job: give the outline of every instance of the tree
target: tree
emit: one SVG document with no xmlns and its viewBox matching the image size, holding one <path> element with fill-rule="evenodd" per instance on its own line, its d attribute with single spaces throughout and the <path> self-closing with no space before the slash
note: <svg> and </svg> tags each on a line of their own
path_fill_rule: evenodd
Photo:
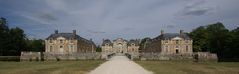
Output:
<svg viewBox="0 0 239 74">
<path fill-rule="evenodd" d="M 100 46 L 98 45 L 96 48 L 96 52 L 101 52 L 102 50 Z"/>
<path fill-rule="evenodd" d="M 209 37 L 208 32 L 205 28 L 204 26 L 201 26 L 197 28 L 192 31 L 189 35 L 193 40 L 193 50 L 194 52 L 203 51 L 208 51 L 208 45 L 209 41 L 208 43 L 209 38 L 208 40 Z"/>
<path fill-rule="evenodd" d="M 145 38 L 144 38 L 140 41 L 140 45 L 139 50 L 144 50 L 146 40 L 150 39 L 151 38 L 147 37 Z"/>
<path fill-rule="evenodd" d="M 239 61 L 239 60 L 236 59 L 239 58 L 239 48 L 238 50 L 239 46 L 239 27 L 231 31 L 230 32 L 226 41 L 226 47 L 224 51 L 223 50 L 224 55 L 223 59 L 224 58 L 228 59 L 225 61 Z"/>
<path fill-rule="evenodd" d="M 29 48 L 25 51 L 34 51 L 41 52 L 45 51 L 44 48 L 44 40 L 40 39 L 34 39 L 32 40 L 27 40 L 27 48 Z"/>
<path fill-rule="evenodd" d="M 9 43 L 11 46 L 10 48 L 9 46 L 9 50 L 8 54 L 13 55 L 20 55 L 20 52 L 26 50 L 27 50 L 27 48 L 26 39 L 27 39 L 25 35 L 23 30 L 17 27 L 15 28 L 10 29 L 9 34 L 10 34 L 10 38 L 11 42 Z"/>
<path fill-rule="evenodd" d="M 9 29 L 10 28 L 8 28 L 6 19 L 1 17 L 0 20 L 0 56 L 4 55 L 7 51 L 6 49 L 10 46 L 6 45 L 7 44 L 10 42 L 9 37 L 9 33 L 8 35 Z"/>
<path fill-rule="evenodd" d="M 209 48 L 211 52 L 219 54 L 218 55 L 218 57 L 222 57 L 223 55 L 223 50 L 224 50 L 226 46 L 225 42 L 226 44 L 226 40 L 228 37 L 228 31 L 224 26 L 222 23 L 218 22 L 219 23 L 212 24 L 207 26 L 207 28 L 209 35 Z"/>
</svg>

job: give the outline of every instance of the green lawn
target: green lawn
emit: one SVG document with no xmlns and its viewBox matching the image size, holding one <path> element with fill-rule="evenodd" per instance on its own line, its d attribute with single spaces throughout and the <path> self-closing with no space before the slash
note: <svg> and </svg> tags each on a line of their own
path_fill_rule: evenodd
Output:
<svg viewBox="0 0 239 74">
<path fill-rule="evenodd" d="M 146 69 L 150 71 L 154 72 L 154 74 L 239 74 L 239 62 L 229 62 L 213 63 L 202 63 L 188 62 L 184 62 L 168 61 L 136 61 L 136 63 L 140 64 L 142 66 Z"/>
<path fill-rule="evenodd" d="M 93 60 L 91 61 L 56 61 L 38 62 L 0 62 L 0 74 L 20 74 L 18 73 L 25 74 L 84 74 L 89 72 L 98 66 L 105 61 L 97 61 Z"/>
</svg>

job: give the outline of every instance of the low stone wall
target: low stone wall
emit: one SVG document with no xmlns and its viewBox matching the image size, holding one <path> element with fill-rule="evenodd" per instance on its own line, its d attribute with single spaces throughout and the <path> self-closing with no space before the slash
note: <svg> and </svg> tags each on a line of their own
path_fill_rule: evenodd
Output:
<svg viewBox="0 0 239 74">
<path fill-rule="evenodd" d="M 154 53 L 140 53 L 139 58 L 139 59 L 144 60 L 193 60 L 193 55 L 191 54 L 168 54 Z"/>
<path fill-rule="evenodd" d="M 41 52 L 21 52 L 20 61 L 40 61 L 42 57 L 41 56 Z"/>
<path fill-rule="evenodd" d="M 91 53 L 72 53 L 66 54 L 52 53 L 45 53 L 47 52 L 43 53 L 44 55 L 44 60 L 47 61 L 52 61 L 50 60 L 54 61 L 55 59 L 55 61 L 66 60 L 90 60 L 101 59 L 101 53 L 95 53 L 97 52 Z"/>
<path fill-rule="evenodd" d="M 208 52 L 195 52 L 194 55 L 195 61 L 200 62 L 217 62 L 218 61 L 217 54 L 215 54 Z"/>
<path fill-rule="evenodd" d="M 216 54 L 211 53 L 207 52 L 194 52 L 196 53 L 188 54 L 170 54 L 154 53 L 140 53 L 139 58 L 141 60 L 175 60 L 188 61 L 203 62 L 217 62 L 218 59 Z"/>
</svg>

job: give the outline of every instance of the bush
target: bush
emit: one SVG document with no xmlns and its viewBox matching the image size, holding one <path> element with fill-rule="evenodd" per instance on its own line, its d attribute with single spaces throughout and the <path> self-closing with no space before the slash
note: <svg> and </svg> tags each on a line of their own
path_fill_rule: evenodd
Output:
<svg viewBox="0 0 239 74">
<path fill-rule="evenodd" d="M 20 56 L 0 56 L 0 61 L 20 61 Z"/>
</svg>

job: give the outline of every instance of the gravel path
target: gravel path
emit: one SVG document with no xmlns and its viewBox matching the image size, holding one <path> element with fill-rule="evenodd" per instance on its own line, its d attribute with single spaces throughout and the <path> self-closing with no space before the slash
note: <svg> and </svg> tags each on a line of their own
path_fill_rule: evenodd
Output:
<svg viewBox="0 0 239 74">
<path fill-rule="evenodd" d="M 152 72 L 150 72 L 141 67 L 141 66 L 130 60 L 125 56 L 115 56 L 113 57 L 108 61 L 102 64 L 94 70 L 89 73 L 90 74 L 152 74 Z"/>
</svg>

